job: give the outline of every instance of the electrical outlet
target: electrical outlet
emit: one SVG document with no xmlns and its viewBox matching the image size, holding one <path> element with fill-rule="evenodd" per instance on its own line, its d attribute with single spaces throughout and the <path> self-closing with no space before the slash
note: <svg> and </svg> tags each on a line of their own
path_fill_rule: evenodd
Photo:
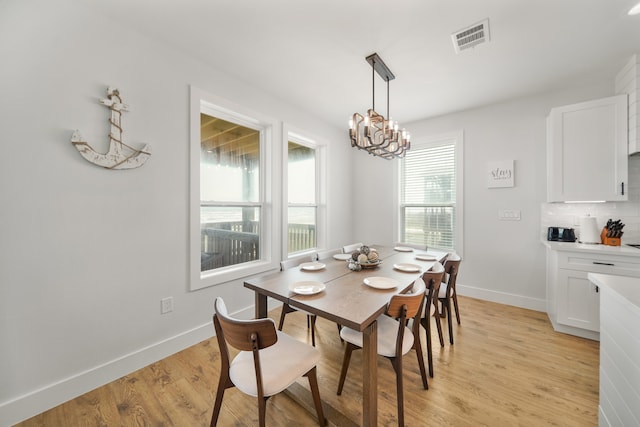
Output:
<svg viewBox="0 0 640 427">
<path fill-rule="evenodd" d="M 173 297 L 168 297 L 161 299 L 161 314 L 166 314 L 173 311 Z"/>
</svg>

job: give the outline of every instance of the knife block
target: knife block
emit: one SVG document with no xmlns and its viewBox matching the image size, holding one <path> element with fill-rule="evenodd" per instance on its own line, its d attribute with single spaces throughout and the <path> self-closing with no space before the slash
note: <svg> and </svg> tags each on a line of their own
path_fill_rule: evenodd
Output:
<svg viewBox="0 0 640 427">
<path fill-rule="evenodd" d="M 612 246 L 621 246 L 621 237 L 607 237 L 607 229 L 606 227 L 602 230 L 601 234 L 601 238 L 602 244 Z"/>
</svg>

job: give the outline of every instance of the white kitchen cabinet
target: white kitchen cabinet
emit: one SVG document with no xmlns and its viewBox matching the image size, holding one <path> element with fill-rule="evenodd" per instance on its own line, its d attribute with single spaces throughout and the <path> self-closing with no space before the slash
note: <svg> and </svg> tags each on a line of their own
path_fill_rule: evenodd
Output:
<svg viewBox="0 0 640 427">
<path fill-rule="evenodd" d="M 591 331 L 599 332 L 599 288 L 590 282 L 587 277 L 589 271 L 564 269 L 559 269 L 557 273 L 557 322 L 561 324 Z"/>
<path fill-rule="evenodd" d="M 618 95 L 617 96 L 553 108 L 550 113 L 547 120 L 547 198 L 549 202 L 580 201 L 627 201 L 628 171 L 628 95 Z"/>
<path fill-rule="evenodd" d="M 640 278 L 640 250 L 623 247 L 607 247 L 603 245 L 588 245 L 573 243 L 560 244 L 547 242 L 547 311 L 554 330 L 595 340 L 599 340 L 600 322 L 600 290 L 598 286 L 588 280 L 588 273 L 599 273 Z"/>
</svg>

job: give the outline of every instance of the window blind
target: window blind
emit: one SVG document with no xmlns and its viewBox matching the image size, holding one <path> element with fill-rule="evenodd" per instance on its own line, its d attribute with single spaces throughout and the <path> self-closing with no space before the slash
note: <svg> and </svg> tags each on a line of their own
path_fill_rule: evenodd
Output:
<svg viewBox="0 0 640 427">
<path fill-rule="evenodd" d="M 400 212 L 401 223 L 400 228 L 402 241 L 445 249 L 454 249 L 455 236 L 456 196 L 455 141 L 413 148 L 406 155 L 401 167 Z"/>
</svg>

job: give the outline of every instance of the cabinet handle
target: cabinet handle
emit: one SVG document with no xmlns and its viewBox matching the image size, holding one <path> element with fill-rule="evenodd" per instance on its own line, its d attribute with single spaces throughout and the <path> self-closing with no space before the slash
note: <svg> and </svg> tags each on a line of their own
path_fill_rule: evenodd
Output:
<svg viewBox="0 0 640 427">
<path fill-rule="evenodd" d="M 625 194 L 624 189 L 624 182 L 622 182 L 621 185 L 621 195 L 624 195 Z"/>
<path fill-rule="evenodd" d="M 599 293 L 599 288 L 596 284 L 595 289 L 596 293 Z"/>
<path fill-rule="evenodd" d="M 609 263 L 593 261 L 593 264 L 600 265 L 611 266 L 615 266 L 615 264 L 611 263 Z"/>
</svg>

